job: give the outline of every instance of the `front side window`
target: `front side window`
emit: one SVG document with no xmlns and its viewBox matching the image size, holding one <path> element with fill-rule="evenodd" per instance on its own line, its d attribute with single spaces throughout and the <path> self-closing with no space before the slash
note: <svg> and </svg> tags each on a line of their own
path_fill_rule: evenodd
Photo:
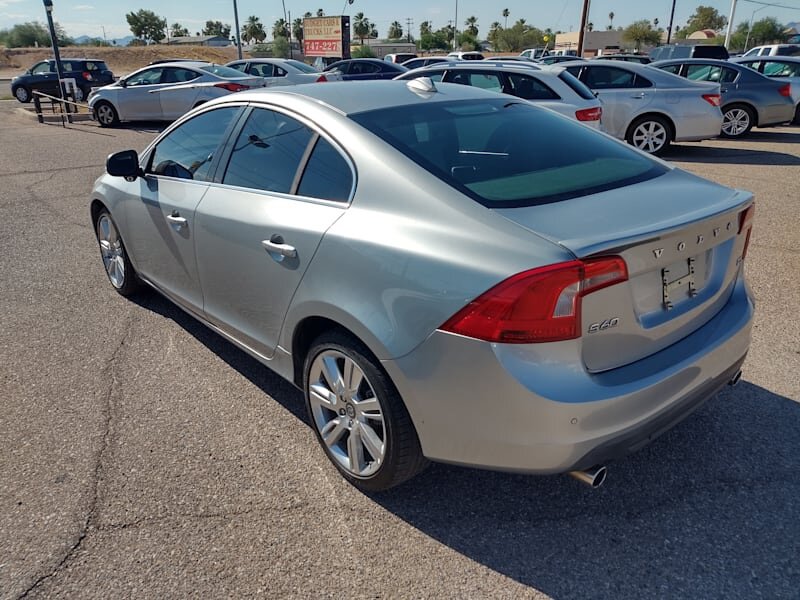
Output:
<svg viewBox="0 0 800 600">
<path fill-rule="evenodd" d="M 126 85 L 129 87 L 145 85 L 151 85 L 160 84 L 163 70 L 163 68 L 157 68 L 147 69 L 133 75 L 125 81 Z"/>
<path fill-rule="evenodd" d="M 164 137 L 155 148 L 148 172 L 157 175 L 202 181 L 209 180 L 209 170 L 216 152 L 222 141 L 227 129 L 240 109 L 236 107 L 226 107 L 203 113 L 183 123 Z"/>
<path fill-rule="evenodd" d="M 223 180 L 224 184 L 266 191 L 290 193 L 297 171 L 312 135 L 311 131 L 303 124 L 281 113 L 265 109 L 254 109 L 248 118 L 234 145 Z"/>
<path fill-rule="evenodd" d="M 765 61 L 764 63 L 763 74 L 769 77 L 779 78 L 786 77 L 800 77 L 800 63 L 794 63 L 774 61 Z"/>
<path fill-rule="evenodd" d="M 614 189 L 660 176 L 668 171 L 667 167 L 625 145 L 601 135 L 575 122 L 505 96 L 497 99 L 445 102 L 381 109 L 355 114 L 351 118 L 395 148 L 429 172 L 483 205 L 498 208 L 526 206 L 554 202 Z"/>
<path fill-rule="evenodd" d="M 34 66 L 31 70 L 32 74 L 43 74 L 53 72 L 50 63 L 45 61 Z"/>
</svg>

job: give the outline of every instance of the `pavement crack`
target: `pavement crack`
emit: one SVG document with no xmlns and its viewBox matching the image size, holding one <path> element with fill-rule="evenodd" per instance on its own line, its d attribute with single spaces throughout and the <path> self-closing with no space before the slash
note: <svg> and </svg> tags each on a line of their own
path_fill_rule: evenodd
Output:
<svg viewBox="0 0 800 600">
<path fill-rule="evenodd" d="M 264 514 L 265 510 L 253 508 L 251 509 L 214 512 L 183 513 L 172 515 L 145 517 L 133 521 L 121 523 L 111 523 L 97 526 L 95 529 L 99 532 L 113 532 L 168 523 L 176 521 L 193 520 L 204 520 L 229 519 L 241 517 L 245 517 L 256 514 Z M 281 507 L 281 510 L 300 508 L 310 504 L 306 502 L 299 502 L 285 507 Z"/>
<path fill-rule="evenodd" d="M 100 444 L 96 454 L 95 462 L 90 484 L 88 510 L 75 540 L 55 567 L 49 572 L 41 576 L 18 596 L 18 600 L 26 598 L 35 590 L 60 572 L 79 551 L 84 541 L 93 530 L 97 530 L 96 515 L 99 502 L 100 483 L 103 477 L 104 463 L 111 442 L 114 410 L 114 397 L 118 394 L 119 381 L 115 372 L 116 362 L 122 351 L 130 334 L 135 317 L 132 312 L 124 324 L 122 334 L 118 344 L 105 363 L 103 373 L 111 380 L 101 402 L 102 426 L 102 432 Z"/>
</svg>

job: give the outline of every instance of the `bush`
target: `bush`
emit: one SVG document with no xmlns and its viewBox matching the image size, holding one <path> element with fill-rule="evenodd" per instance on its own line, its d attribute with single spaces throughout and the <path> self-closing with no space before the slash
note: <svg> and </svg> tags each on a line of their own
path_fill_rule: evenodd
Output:
<svg viewBox="0 0 800 600">
<path fill-rule="evenodd" d="M 369 46 L 360 45 L 350 49 L 352 58 L 374 58 L 377 56 L 375 54 Z"/>
</svg>

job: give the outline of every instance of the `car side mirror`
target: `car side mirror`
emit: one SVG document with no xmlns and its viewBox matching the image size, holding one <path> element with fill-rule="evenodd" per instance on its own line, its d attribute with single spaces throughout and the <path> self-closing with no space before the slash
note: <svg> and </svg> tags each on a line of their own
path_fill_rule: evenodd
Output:
<svg viewBox="0 0 800 600">
<path fill-rule="evenodd" d="M 119 85 L 124 88 L 127 87 L 127 81 L 124 79 L 120 79 L 119 81 Z"/>
<path fill-rule="evenodd" d="M 142 174 L 139 164 L 138 153 L 134 150 L 126 150 L 109 155 L 106 162 L 106 170 L 108 174 L 112 176 L 125 177 L 127 180 L 132 181 Z"/>
</svg>

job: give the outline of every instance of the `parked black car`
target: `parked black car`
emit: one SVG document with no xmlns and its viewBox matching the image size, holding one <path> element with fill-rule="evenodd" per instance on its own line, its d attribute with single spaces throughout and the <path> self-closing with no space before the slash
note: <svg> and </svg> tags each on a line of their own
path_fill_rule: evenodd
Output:
<svg viewBox="0 0 800 600">
<path fill-rule="evenodd" d="M 76 100 L 81 101 L 87 99 L 92 87 L 103 86 L 114 82 L 114 76 L 103 60 L 80 58 L 82 59 L 68 58 L 61 60 L 64 78 L 74 78 L 77 86 Z M 54 59 L 48 59 L 35 64 L 23 74 L 12 79 L 11 88 L 13 94 L 21 103 L 28 103 L 32 98 L 32 92 L 36 90 L 52 95 L 58 95 L 58 78 Z"/>
<path fill-rule="evenodd" d="M 362 58 L 358 59 L 349 59 L 336 62 L 327 67 L 325 71 L 337 70 L 341 72 L 344 80 L 360 80 L 383 79 L 391 79 L 408 70 L 404 66 L 372 58 Z"/>
</svg>

